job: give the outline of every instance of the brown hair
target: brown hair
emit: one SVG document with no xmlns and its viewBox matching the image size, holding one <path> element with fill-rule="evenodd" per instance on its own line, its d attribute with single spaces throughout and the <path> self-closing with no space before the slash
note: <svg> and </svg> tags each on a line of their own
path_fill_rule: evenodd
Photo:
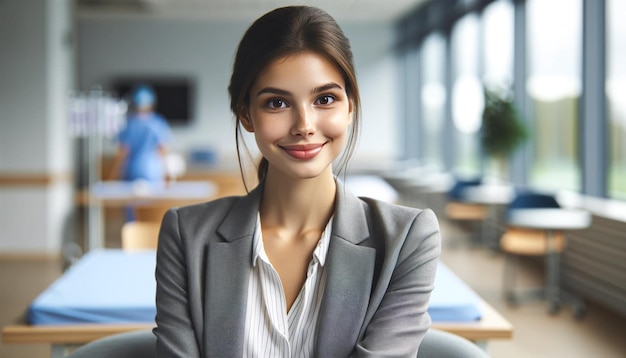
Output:
<svg viewBox="0 0 626 358">
<path fill-rule="evenodd" d="M 352 102 L 354 116 L 346 148 L 340 160 L 339 167 L 344 169 L 354 151 L 359 130 L 360 100 L 350 43 L 337 23 L 329 14 L 319 8 L 304 6 L 290 6 L 276 9 L 257 19 L 248 29 L 240 42 L 236 55 L 229 87 L 231 109 L 236 118 L 236 139 L 238 162 L 244 177 L 240 150 L 241 128 L 241 116 L 249 110 L 250 90 L 258 76 L 269 63 L 278 58 L 301 52 L 308 51 L 321 55 L 334 64 L 341 73 L 345 83 L 347 95 Z M 260 182 L 267 173 L 268 162 L 264 157 L 259 164 L 257 175 Z"/>
</svg>

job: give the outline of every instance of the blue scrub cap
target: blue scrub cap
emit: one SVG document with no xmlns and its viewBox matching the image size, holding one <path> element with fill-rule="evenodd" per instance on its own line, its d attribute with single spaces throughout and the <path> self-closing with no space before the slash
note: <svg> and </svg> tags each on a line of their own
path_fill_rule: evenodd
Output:
<svg viewBox="0 0 626 358">
<path fill-rule="evenodd" d="M 156 98 L 154 91 L 148 86 L 140 86 L 134 91 L 133 98 L 133 103 L 138 107 L 145 107 L 154 105 Z"/>
</svg>

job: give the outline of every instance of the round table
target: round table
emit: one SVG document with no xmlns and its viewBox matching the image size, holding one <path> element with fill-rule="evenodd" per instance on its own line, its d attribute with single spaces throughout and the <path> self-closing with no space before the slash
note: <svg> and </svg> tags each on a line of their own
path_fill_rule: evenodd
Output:
<svg viewBox="0 0 626 358">
<path fill-rule="evenodd" d="M 561 289 L 559 281 L 560 275 L 560 253 L 555 247 L 555 233 L 559 231 L 585 229 L 591 225 L 591 214 L 587 211 L 579 209 L 557 208 L 522 208 L 510 210 L 508 220 L 508 225 L 517 227 L 541 230 L 545 230 L 547 234 L 547 274 L 545 288 L 545 295 L 550 305 L 550 313 L 556 313 L 559 309 L 563 300 L 567 298 L 575 303 L 575 315 L 580 317 L 584 314 L 585 308 L 581 300 L 566 292 Z"/>
</svg>

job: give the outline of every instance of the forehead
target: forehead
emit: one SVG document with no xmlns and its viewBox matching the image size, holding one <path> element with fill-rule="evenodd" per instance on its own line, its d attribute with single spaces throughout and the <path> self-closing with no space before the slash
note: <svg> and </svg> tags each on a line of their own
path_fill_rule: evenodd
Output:
<svg viewBox="0 0 626 358">
<path fill-rule="evenodd" d="M 327 84 L 333 82 L 338 84 L 345 89 L 345 84 L 342 74 L 334 63 L 325 57 L 321 55 L 311 52 L 302 52 L 294 54 L 280 57 L 272 61 L 261 71 L 253 88 L 257 89 L 269 86 L 285 88 L 294 87 L 318 86 Z"/>
</svg>

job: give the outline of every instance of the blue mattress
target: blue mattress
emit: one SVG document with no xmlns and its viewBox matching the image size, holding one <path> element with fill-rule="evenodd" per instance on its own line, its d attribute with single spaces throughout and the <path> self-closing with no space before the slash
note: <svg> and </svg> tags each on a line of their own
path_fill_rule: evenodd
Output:
<svg viewBox="0 0 626 358">
<path fill-rule="evenodd" d="M 479 320 L 482 316 L 480 305 L 481 300 L 479 296 L 446 266 L 442 263 L 439 263 L 435 280 L 435 287 L 431 295 L 428 311 L 432 318 L 433 322 L 469 322 Z"/>
<path fill-rule="evenodd" d="M 147 251 L 131 253 L 109 249 L 91 251 L 35 299 L 29 307 L 27 317 L 29 323 L 34 324 L 118 323 L 153 323 L 156 314 L 155 301 L 156 286 L 154 276 L 156 260 L 154 251 Z M 434 322 L 466 322 L 478 320 L 482 316 L 479 307 L 480 298 L 462 281 L 443 264 L 439 264 L 433 293 L 428 311 Z"/>
<path fill-rule="evenodd" d="M 154 322 L 156 284 L 154 276 L 155 272 L 156 258 L 154 251 L 142 251 L 130 253 L 119 250 L 93 250 L 88 253 L 32 302 L 28 309 L 27 318 L 29 323 L 36 324 L 114 323 Z"/>
</svg>

